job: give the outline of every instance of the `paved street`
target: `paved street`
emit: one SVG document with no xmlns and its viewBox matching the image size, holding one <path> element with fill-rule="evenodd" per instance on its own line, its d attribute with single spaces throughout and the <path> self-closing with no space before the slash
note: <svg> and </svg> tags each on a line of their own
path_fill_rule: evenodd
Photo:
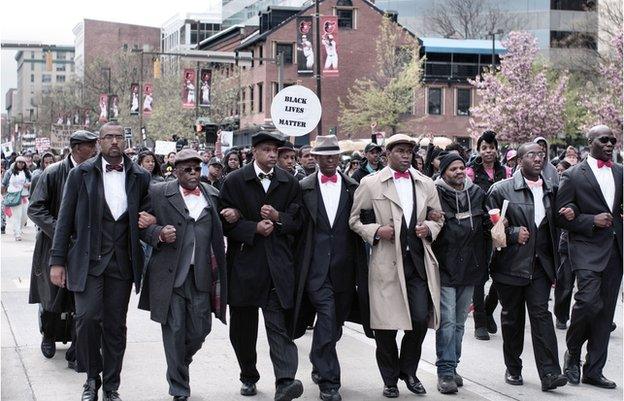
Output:
<svg viewBox="0 0 624 401">
<path fill-rule="evenodd" d="M 1 236 L 1 276 L 2 306 L 1 335 L 2 357 L 1 399 L 9 401 L 39 401 L 78 400 L 85 377 L 68 370 L 64 358 L 66 346 L 58 344 L 57 356 L 47 361 L 41 354 L 36 305 L 27 304 L 31 259 L 34 243 L 34 229 L 29 222 L 22 242 L 14 242 L 11 234 Z M 525 400 L 618 400 L 623 399 L 622 364 L 622 304 L 619 302 L 615 318 L 618 328 L 612 335 L 605 376 L 618 382 L 618 390 L 602 390 L 584 385 L 568 386 L 551 393 L 542 393 L 533 358 L 530 333 L 527 320 L 523 373 L 525 385 L 517 387 L 506 385 L 503 379 L 502 339 L 499 331 L 488 343 L 474 340 L 472 317 L 468 319 L 463 351 L 464 356 L 459 369 L 465 380 L 465 385 L 454 399 Z M 138 297 L 132 296 L 128 319 L 128 341 L 120 393 L 125 401 L 170 400 L 165 374 L 165 361 L 159 325 L 149 320 L 147 313 L 136 308 Z M 215 321 L 213 330 L 191 367 L 192 400 L 251 400 L 237 394 L 239 388 L 237 363 L 228 339 L 227 327 Z M 382 382 L 375 363 L 373 342 L 362 334 L 357 326 L 348 326 L 337 350 L 342 364 L 343 400 L 382 400 Z M 435 333 L 429 330 L 418 374 L 428 391 L 427 400 L 450 399 L 437 392 L 435 370 Z M 258 385 L 259 394 L 253 401 L 271 400 L 273 396 L 272 372 L 264 330 L 260 329 L 261 337 L 258 343 L 259 367 L 262 377 Z M 311 369 L 307 356 L 311 340 L 311 333 L 298 341 L 300 357 L 299 377 L 304 383 L 304 400 L 318 400 L 318 390 L 309 377 Z M 564 351 L 564 331 L 557 331 L 560 358 Z M 415 399 L 400 382 L 401 399 Z"/>
</svg>

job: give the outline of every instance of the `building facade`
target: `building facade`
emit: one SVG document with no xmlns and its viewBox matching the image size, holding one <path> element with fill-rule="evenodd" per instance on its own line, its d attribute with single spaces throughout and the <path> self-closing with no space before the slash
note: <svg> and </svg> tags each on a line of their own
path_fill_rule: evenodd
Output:
<svg viewBox="0 0 624 401">
<path fill-rule="evenodd" d="M 259 25 L 259 13 L 271 6 L 300 7 L 310 4 L 310 0 L 222 0 L 222 24 L 224 29 L 236 25 Z"/>
</svg>

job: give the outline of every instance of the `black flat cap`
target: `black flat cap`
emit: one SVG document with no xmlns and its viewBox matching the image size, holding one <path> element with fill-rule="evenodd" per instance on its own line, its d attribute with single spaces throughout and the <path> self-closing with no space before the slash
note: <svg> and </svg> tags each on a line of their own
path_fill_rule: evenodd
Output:
<svg viewBox="0 0 624 401">
<path fill-rule="evenodd" d="M 295 151 L 294 146 L 291 142 L 287 141 L 285 141 L 279 146 L 278 151 L 278 153 L 282 151 Z"/>
<path fill-rule="evenodd" d="M 285 141 L 284 136 L 278 131 L 260 131 L 252 136 L 252 146 L 254 147 L 263 142 L 270 141 L 275 142 L 278 146 L 282 146 Z"/>
<path fill-rule="evenodd" d="M 77 144 L 96 141 L 98 139 L 98 135 L 89 131 L 83 130 L 78 130 L 71 134 L 70 139 L 70 147 L 71 147 Z"/>
<path fill-rule="evenodd" d="M 382 150 L 383 150 L 383 147 L 380 145 L 374 142 L 371 142 L 367 144 L 364 150 L 365 153 L 367 153 L 375 149 Z"/>
</svg>

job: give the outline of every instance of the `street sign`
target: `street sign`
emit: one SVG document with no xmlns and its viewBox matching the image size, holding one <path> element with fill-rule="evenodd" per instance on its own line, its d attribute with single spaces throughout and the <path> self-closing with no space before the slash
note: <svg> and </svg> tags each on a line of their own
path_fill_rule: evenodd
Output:
<svg viewBox="0 0 624 401">
<path fill-rule="evenodd" d="M 315 129 L 321 118 L 322 110 L 320 101 L 313 91 L 301 85 L 295 85 L 282 89 L 273 99 L 271 109 L 271 115 L 272 121 L 277 130 L 287 136 L 303 136 Z"/>
<path fill-rule="evenodd" d="M 133 135 L 132 136 L 132 131 L 131 127 L 124 127 L 124 139 L 129 140 L 127 139 L 132 139 Z"/>
</svg>

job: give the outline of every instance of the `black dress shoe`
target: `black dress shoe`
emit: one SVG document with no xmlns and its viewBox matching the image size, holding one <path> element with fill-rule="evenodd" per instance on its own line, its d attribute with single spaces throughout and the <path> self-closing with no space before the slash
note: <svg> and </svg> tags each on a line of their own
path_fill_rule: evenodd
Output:
<svg viewBox="0 0 624 401">
<path fill-rule="evenodd" d="M 398 398 L 399 396 L 399 390 L 397 386 L 384 386 L 383 392 L 383 396 L 387 398 Z"/>
<path fill-rule="evenodd" d="M 541 387 L 542 391 L 547 391 L 555 389 L 558 387 L 564 386 L 569 382 L 566 376 L 562 374 L 547 374 L 541 381 Z"/>
<path fill-rule="evenodd" d="M 490 337 L 488 332 L 486 328 L 484 327 L 478 327 L 480 328 L 476 328 L 475 331 L 474 335 L 476 339 L 481 340 L 490 340 Z"/>
<path fill-rule="evenodd" d="M 493 334 L 495 334 L 497 331 L 497 325 L 493 315 L 488 315 L 487 317 L 487 321 L 486 326 L 487 324 L 487 329 L 488 333 Z"/>
<path fill-rule="evenodd" d="M 610 331 L 612 332 L 616 330 L 617 326 L 613 321 L 611 324 Z"/>
<path fill-rule="evenodd" d="M 253 396 L 257 394 L 256 384 L 254 383 L 249 383 L 243 382 L 241 386 L 240 393 L 241 395 L 246 396 Z"/>
<path fill-rule="evenodd" d="M 97 401 L 98 397 L 98 391 L 102 383 L 99 376 L 96 378 L 91 378 L 87 379 L 87 380 L 83 386 L 83 391 L 81 401 Z"/>
<path fill-rule="evenodd" d="M 442 377 L 438 378 L 438 382 L 437 387 L 438 391 L 443 394 L 451 394 L 456 393 L 458 392 L 458 388 L 453 376 L 444 376 L 446 377 Z"/>
<path fill-rule="evenodd" d="M 318 384 L 321 380 L 321 378 L 320 374 L 316 373 L 317 372 L 312 372 L 311 374 L 311 378 L 314 383 L 314 384 Z"/>
<path fill-rule="evenodd" d="M 341 401 L 342 399 L 340 394 L 339 393 L 338 389 L 329 389 L 324 391 L 322 390 L 320 391 L 319 398 L 324 401 Z"/>
<path fill-rule="evenodd" d="M 566 330 L 567 328 L 567 323 L 565 321 L 561 321 L 558 319 L 557 318 L 555 325 L 556 328 L 560 330 Z"/>
<path fill-rule="evenodd" d="M 563 370 L 564 374 L 568 379 L 568 381 L 572 384 L 578 385 L 580 381 L 580 361 L 579 357 L 572 356 L 567 350 L 564 355 L 564 365 Z"/>
<path fill-rule="evenodd" d="M 426 394 L 426 391 L 424 387 L 418 378 L 414 375 L 414 376 L 411 375 L 401 379 L 406 382 L 407 389 L 416 394 Z"/>
<path fill-rule="evenodd" d="M 41 349 L 43 356 L 49 359 L 54 357 L 54 356 L 56 352 L 56 346 L 54 340 L 43 336 L 42 339 L 41 345 Z"/>
<path fill-rule="evenodd" d="M 300 380 L 294 379 L 292 381 L 278 385 L 276 391 L 274 401 L 291 401 L 292 399 L 299 398 L 303 393 L 303 386 Z"/>
<path fill-rule="evenodd" d="M 173 401 L 186 401 L 188 400 L 188 396 L 174 396 L 173 399 Z"/>
<path fill-rule="evenodd" d="M 113 390 L 114 391 L 104 391 L 104 398 L 103 396 L 104 401 L 122 401 L 117 391 Z"/>
<path fill-rule="evenodd" d="M 505 381 L 507 384 L 514 385 L 523 385 L 523 379 L 521 375 L 520 374 L 516 375 L 512 375 L 508 370 L 506 370 L 505 375 Z"/>
<path fill-rule="evenodd" d="M 598 378 L 594 378 L 583 376 L 582 381 L 582 383 L 591 385 L 607 389 L 614 389 L 617 387 L 615 382 L 611 381 L 602 375 Z"/>
<path fill-rule="evenodd" d="M 456 372 L 454 372 L 454 380 L 458 388 L 463 386 L 463 379 L 461 375 L 460 375 Z"/>
</svg>

